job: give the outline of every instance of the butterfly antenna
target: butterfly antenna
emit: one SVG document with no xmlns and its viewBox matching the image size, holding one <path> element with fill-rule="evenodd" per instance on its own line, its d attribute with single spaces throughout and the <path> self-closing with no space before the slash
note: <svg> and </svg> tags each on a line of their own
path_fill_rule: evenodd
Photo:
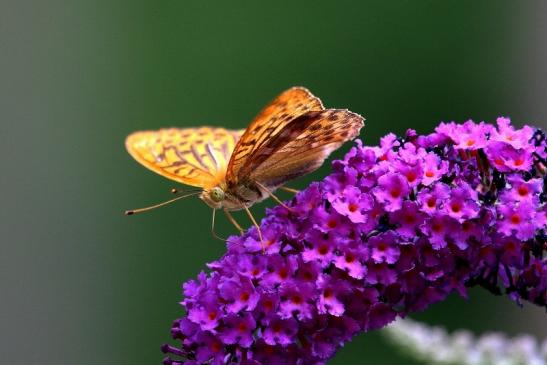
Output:
<svg viewBox="0 0 547 365">
<path fill-rule="evenodd" d="M 125 215 L 131 215 L 144 212 L 147 211 L 167 205 L 181 199 L 191 196 L 199 194 L 199 192 L 195 192 L 188 194 L 179 196 L 175 198 L 169 200 L 155 205 L 143 208 L 125 211 Z"/>
<path fill-rule="evenodd" d="M 183 194 L 199 192 L 201 191 L 197 189 L 184 190 L 180 190 L 176 188 L 173 188 L 169 191 L 173 194 Z"/>
</svg>

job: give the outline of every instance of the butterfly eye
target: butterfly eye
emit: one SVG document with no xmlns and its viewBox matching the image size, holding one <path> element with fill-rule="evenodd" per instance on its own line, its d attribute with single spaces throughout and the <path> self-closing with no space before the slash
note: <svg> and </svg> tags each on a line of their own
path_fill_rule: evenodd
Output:
<svg viewBox="0 0 547 365">
<path fill-rule="evenodd" d="M 224 200 L 225 196 L 225 194 L 223 190 L 219 187 L 214 187 L 210 192 L 210 196 L 212 200 L 216 202 L 220 202 Z"/>
</svg>

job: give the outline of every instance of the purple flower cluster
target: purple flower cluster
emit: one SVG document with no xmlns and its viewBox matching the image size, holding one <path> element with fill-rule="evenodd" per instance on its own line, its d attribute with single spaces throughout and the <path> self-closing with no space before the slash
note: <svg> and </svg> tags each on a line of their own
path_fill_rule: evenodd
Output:
<svg viewBox="0 0 547 365">
<path fill-rule="evenodd" d="M 333 173 L 320 182 L 312 184 L 288 203 L 290 211 L 281 205 L 271 209 L 261 224 L 262 243 L 254 227 L 241 236 L 229 238 L 227 255 L 208 266 L 212 271 L 184 284 L 186 317 L 174 321 L 171 335 L 181 343 L 176 347 L 165 344 L 161 349 L 169 355 L 164 364 L 323 364 L 347 341 L 360 332 L 381 328 L 400 316 L 423 309 L 455 292 L 465 296 L 467 286 L 479 285 L 497 294 L 508 293 L 515 301 L 526 300 L 546 307 L 547 270 L 545 229 L 547 222 L 546 168 L 547 144 L 543 132 L 528 127 L 514 129 L 507 118 L 499 118 L 496 126 L 469 121 L 463 124 L 441 123 L 431 135 L 420 136 L 410 129 L 404 139 L 391 134 L 384 137 L 378 147 L 365 147 L 359 140 L 343 159 L 333 163 Z"/>
</svg>

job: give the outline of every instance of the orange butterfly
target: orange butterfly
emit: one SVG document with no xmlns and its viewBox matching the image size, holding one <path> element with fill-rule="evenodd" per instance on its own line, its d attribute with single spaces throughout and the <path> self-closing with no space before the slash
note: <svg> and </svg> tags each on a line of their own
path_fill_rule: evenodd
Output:
<svg viewBox="0 0 547 365">
<path fill-rule="evenodd" d="M 217 209 L 223 209 L 232 223 L 242 232 L 240 227 L 229 212 L 244 209 L 262 236 L 260 230 L 248 207 L 270 196 L 282 205 L 272 192 L 290 180 L 309 173 L 319 168 L 330 153 L 340 147 L 343 143 L 356 137 L 363 126 L 364 118 L 345 109 L 325 109 L 320 99 L 303 87 L 293 87 L 284 92 L 263 109 L 246 130 L 233 131 L 220 128 L 207 127 L 179 129 L 175 128 L 136 132 L 126 138 L 126 149 L 137 161 L 154 172 L 181 183 L 201 188 L 200 198 L 213 209 L 213 228 L 214 224 L 214 214 Z M 187 196 L 183 195 L 169 201 L 148 208 L 126 211 L 128 215 L 164 205 Z"/>
</svg>

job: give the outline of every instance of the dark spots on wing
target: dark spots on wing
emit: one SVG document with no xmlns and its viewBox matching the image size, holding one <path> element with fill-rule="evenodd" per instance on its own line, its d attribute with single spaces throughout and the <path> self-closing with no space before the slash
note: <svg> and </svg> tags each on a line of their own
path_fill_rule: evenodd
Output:
<svg viewBox="0 0 547 365">
<path fill-rule="evenodd" d="M 203 144 L 204 142 L 204 140 L 203 139 L 199 139 L 195 141 L 194 140 L 194 144 Z"/>
<path fill-rule="evenodd" d="M 309 127 L 310 131 L 316 131 L 322 128 L 321 127 L 321 126 L 318 122 L 317 124 L 313 124 L 310 128 Z"/>
<path fill-rule="evenodd" d="M 191 175 L 195 173 L 196 172 L 195 168 L 191 168 L 184 173 L 187 175 Z M 175 174 L 177 174 L 181 171 L 185 169 L 186 168 L 179 168 L 174 171 Z"/>
<path fill-rule="evenodd" d="M 161 153 L 156 156 L 156 160 L 159 161 L 163 161 L 165 158 L 165 153 L 161 152 L 163 153 Z"/>
<path fill-rule="evenodd" d="M 334 113 L 331 113 L 327 118 L 328 120 L 333 121 L 337 121 L 339 118 L 338 114 Z"/>
<path fill-rule="evenodd" d="M 323 131 L 324 133 L 328 133 L 332 131 L 335 127 L 335 125 L 333 124 L 326 124 L 328 125 L 323 126 Z"/>
</svg>

